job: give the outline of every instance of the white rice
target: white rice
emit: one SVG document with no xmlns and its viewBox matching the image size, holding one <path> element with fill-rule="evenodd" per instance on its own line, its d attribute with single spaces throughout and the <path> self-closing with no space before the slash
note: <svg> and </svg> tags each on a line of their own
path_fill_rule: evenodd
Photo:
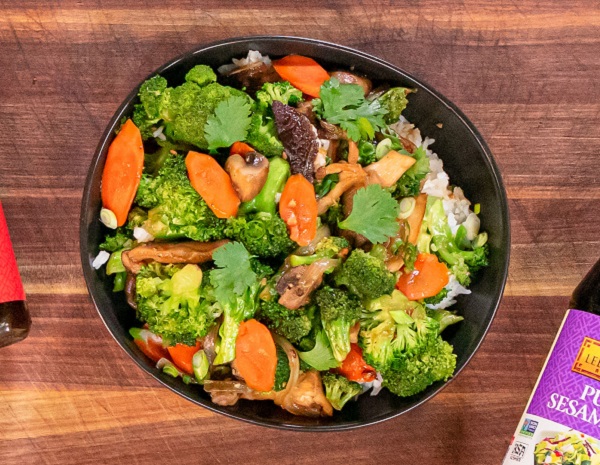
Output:
<svg viewBox="0 0 600 465">
<path fill-rule="evenodd" d="M 416 145 L 424 147 L 430 163 L 430 172 L 426 177 L 421 192 L 431 196 L 442 198 L 444 210 L 447 216 L 453 234 L 455 234 L 459 226 L 465 222 L 467 218 L 475 216 L 470 209 L 471 202 L 465 198 L 464 193 L 461 188 L 455 187 L 452 191 L 450 188 L 450 182 L 448 174 L 444 171 L 443 162 L 436 153 L 429 149 L 429 146 L 435 142 L 435 140 L 427 137 L 423 140 L 420 130 L 402 116 L 401 115 L 399 121 L 390 127 L 397 133 L 397 134 L 409 140 Z M 479 224 L 473 224 L 469 230 L 471 236 L 475 232 L 471 239 L 478 233 L 479 228 Z M 471 219 L 471 223 L 475 223 L 475 219 Z"/>
<path fill-rule="evenodd" d="M 362 387 L 362 391 L 357 397 L 365 393 L 370 389 L 372 389 L 370 395 L 375 396 L 381 392 L 383 379 L 381 374 L 377 371 L 375 380 L 370 382 L 359 382 Z"/>
<path fill-rule="evenodd" d="M 147 231 L 144 228 L 140 227 L 135 227 L 133 233 L 134 238 L 140 243 L 149 242 L 153 241 L 154 240 L 154 236 L 153 236 Z"/>
<path fill-rule="evenodd" d="M 218 69 L 219 74 L 224 75 L 229 73 L 235 69 L 246 65 L 251 63 L 255 63 L 260 61 L 264 62 L 267 66 L 271 66 L 271 61 L 268 55 L 262 55 L 259 51 L 250 50 L 246 58 L 238 59 L 232 59 L 232 64 L 221 65 Z"/>
<path fill-rule="evenodd" d="M 95 258 L 92 263 L 92 265 L 94 269 L 98 269 L 102 266 L 108 261 L 110 257 L 110 253 L 107 252 L 107 251 L 101 250 Z"/>
</svg>

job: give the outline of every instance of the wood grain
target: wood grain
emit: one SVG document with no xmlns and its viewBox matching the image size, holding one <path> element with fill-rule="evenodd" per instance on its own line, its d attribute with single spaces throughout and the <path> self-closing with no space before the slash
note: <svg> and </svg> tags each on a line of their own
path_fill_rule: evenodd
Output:
<svg viewBox="0 0 600 465">
<path fill-rule="evenodd" d="M 598 2 L 443 0 L 401 2 L 368 0 L 304 1 L 300 7 L 292 2 L 272 1 L 136 2 L 129 0 L 56 0 L 52 2 L 0 0 L 0 116 L 4 136 L 0 138 L 0 192 L 34 320 L 31 336 L 22 343 L 0 350 L 0 464 L 241 463 L 314 464 L 385 463 L 487 464 L 500 462 L 568 303 L 568 295 L 600 253 L 600 11 Z M 502 172 L 510 203 L 513 242 L 510 273 L 505 296 L 490 332 L 468 367 L 439 395 L 425 405 L 400 417 L 363 430 L 322 435 L 284 432 L 252 426 L 213 414 L 179 398 L 140 371 L 112 340 L 88 298 L 79 263 L 77 222 L 83 184 L 97 141 L 115 109 L 138 81 L 165 61 L 197 45 L 224 38 L 252 34 L 280 34 L 312 37 L 345 44 L 386 59 L 425 81 L 456 103 L 483 133 Z"/>
</svg>

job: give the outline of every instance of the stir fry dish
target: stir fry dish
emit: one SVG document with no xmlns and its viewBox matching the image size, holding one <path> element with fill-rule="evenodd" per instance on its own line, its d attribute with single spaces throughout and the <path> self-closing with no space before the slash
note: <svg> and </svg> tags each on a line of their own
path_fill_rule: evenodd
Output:
<svg viewBox="0 0 600 465">
<path fill-rule="evenodd" d="M 554 436 L 545 438 L 536 445 L 534 452 L 534 461 L 536 465 L 549 464 L 574 465 L 596 465 L 600 463 L 600 442 L 589 436 L 572 430 L 558 433 Z"/>
<path fill-rule="evenodd" d="M 488 264 L 487 234 L 480 231 L 479 204 L 471 205 L 460 188 L 451 185 L 440 158 L 428 148 L 433 143 L 401 115 L 415 89 L 389 86 L 345 70 L 329 70 L 309 57 L 291 55 L 275 60 L 251 50 L 248 56 L 216 70 L 201 64 L 189 70 L 183 83 L 171 83 L 159 74 L 142 83 L 133 113 L 122 122 L 107 154 L 102 179 L 100 220 L 108 231 L 93 265 L 128 302 L 141 324 L 129 331 L 137 347 L 164 372 L 206 391 L 217 405 L 233 405 L 241 399 L 269 400 L 295 415 L 330 416 L 361 395 L 375 395 L 384 387 L 397 396 L 409 397 L 452 377 L 457 363 L 453 348 L 442 336 L 445 328 L 462 320 L 460 309 L 450 310 L 459 294 L 465 294 L 477 271 Z"/>
</svg>

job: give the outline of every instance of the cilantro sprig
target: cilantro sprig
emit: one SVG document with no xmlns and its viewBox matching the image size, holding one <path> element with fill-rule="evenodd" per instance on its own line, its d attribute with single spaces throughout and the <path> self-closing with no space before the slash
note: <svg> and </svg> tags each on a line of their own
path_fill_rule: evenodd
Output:
<svg viewBox="0 0 600 465">
<path fill-rule="evenodd" d="M 318 116 L 333 124 L 339 124 L 347 133 L 352 140 L 357 141 L 361 139 L 373 139 L 375 132 L 385 127 L 384 115 L 388 112 L 377 100 L 367 101 L 364 96 L 364 91 L 361 86 L 354 84 L 342 84 L 335 78 L 331 78 L 321 86 L 320 99 L 312 99 L 314 110 Z"/>
<path fill-rule="evenodd" d="M 382 243 L 386 241 L 397 234 L 399 227 L 397 220 L 398 209 L 399 205 L 389 192 L 385 190 L 378 184 L 373 184 L 363 188 L 359 189 L 353 197 L 353 206 L 351 214 L 344 220 L 338 223 L 338 228 L 351 230 L 366 237 L 370 241 L 374 243 Z"/>
<path fill-rule="evenodd" d="M 250 114 L 251 106 L 247 99 L 238 95 L 234 95 L 222 101 L 216 107 L 213 114 L 209 116 L 204 127 L 205 137 L 208 143 L 209 150 L 214 150 L 221 147 L 230 147 L 234 142 L 244 140 L 246 137 L 251 120 Z"/>
<path fill-rule="evenodd" d="M 257 274 L 252 270 L 250 258 L 252 257 L 242 243 L 236 242 L 230 242 L 215 250 L 213 254 L 213 259 L 217 268 L 211 271 L 210 276 L 210 280 L 215 289 L 215 296 L 219 302 L 226 302 L 231 300 L 234 295 L 241 296 L 257 281 Z"/>
</svg>

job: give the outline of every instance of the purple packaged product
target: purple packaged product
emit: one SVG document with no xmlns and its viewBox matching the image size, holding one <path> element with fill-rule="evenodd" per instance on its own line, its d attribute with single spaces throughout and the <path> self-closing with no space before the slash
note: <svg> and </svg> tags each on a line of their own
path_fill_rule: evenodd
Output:
<svg viewBox="0 0 600 465">
<path fill-rule="evenodd" d="M 504 461 L 504 465 L 519 464 L 524 465 L 557 464 L 600 465 L 600 316 L 577 310 L 569 310 L 566 315 L 523 415 L 515 433 Z"/>
</svg>

